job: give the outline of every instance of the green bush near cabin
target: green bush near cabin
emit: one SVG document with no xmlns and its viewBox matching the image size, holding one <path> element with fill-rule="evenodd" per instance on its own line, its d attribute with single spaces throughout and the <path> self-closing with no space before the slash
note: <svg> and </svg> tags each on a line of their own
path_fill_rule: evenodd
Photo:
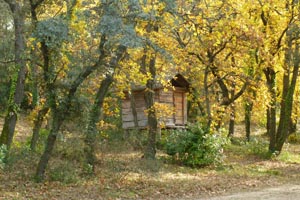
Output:
<svg viewBox="0 0 300 200">
<path fill-rule="evenodd" d="M 210 132 L 200 124 L 196 124 L 188 127 L 187 129 L 181 130 L 174 130 L 166 139 L 165 147 L 167 155 L 171 155 L 173 160 L 181 164 L 192 167 L 201 167 L 211 165 L 216 165 L 222 163 L 223 153 L 223 146 L 227 143 L 227 139 L 220 134 Z"/>
</svg>

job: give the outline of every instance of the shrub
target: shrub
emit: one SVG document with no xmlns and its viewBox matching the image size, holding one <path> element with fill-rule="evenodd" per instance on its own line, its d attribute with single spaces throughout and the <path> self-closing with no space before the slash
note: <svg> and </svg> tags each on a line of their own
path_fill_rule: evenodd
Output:
<svg viewBox="0 0 300 200">
<path fill-rule="evenodd" d="M 222 162 L 223 152 L 223 147 L 226 143 L 227 139 L 219 134 L 212 133 L 208 131 L 199 124 L 191 126 L 185 130 L 176 130 L 167 138 L 165 146 L 167 154 L 171 155 L 174 160 L 185 165 L 193 167 L 198 167 L 205 166 L 213 164 L 219 164 Z"/>
<path fill-rule="evenodd" d="M 271 157 L 269 156 L 272 156 L 268 150 L 268 141 L 263 138 L 253 137 L 245 146 L 247 149 L 249 154 L 255 155 L 260 157 L 264 159 L 267 159 Z"/>
<path fill-rule="evenodd" d="M 56 148 L 54 151 L 54 155 L 56 156 L 60 156 L 61 158 L 65 160 L 72 161 L 83 162 L 85 158 L 84 151 L 84 147 L 85 145 L 83 140 L 79 138 L 75 137 L 69 138 L 71 137 L 63 137 L 58 140 Z"/>
<path fill-rule="evenodd" d="M 64 163 L 60 163 L 55 166 L 55 167 L 50 169 L 49 172 L 49 177 L 50 181 L 56 181 L 61 182 L 66 184 L 75 183 L 79 180 L 78 172 L 76 171 L 76 167 L 72 164 L 68 162 Z"/>
<path fill-rule="evenodd" d="M 298 144 L 300 143 L 300 134 L 298 133 L 293 133 L 289 135 L 288 140 L 289 143 Z"/>
</svg>

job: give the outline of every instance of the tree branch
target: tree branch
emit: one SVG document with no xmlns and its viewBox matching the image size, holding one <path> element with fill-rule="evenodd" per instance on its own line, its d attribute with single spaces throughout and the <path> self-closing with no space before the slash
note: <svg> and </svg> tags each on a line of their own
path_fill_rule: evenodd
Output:
<svg viewBox="0 0 300 200">
<path fill-rule="evenodd" d="M 218 79 L 216 80 L 218 84 L 221 89 L 223 98 L 223 101 L 228 101 L 229 99 L 229 91 L 226 85 L 223 80 L 213 67 L 210 67 L 211 70 L 213 75 Z"/>
</svg>

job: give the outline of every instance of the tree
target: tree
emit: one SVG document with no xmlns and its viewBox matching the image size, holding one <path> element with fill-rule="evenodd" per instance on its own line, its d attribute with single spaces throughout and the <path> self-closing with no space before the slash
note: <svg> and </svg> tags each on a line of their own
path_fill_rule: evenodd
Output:
<svg viewBox="0 0 300 200">
<path fill-rule="evenodd" d="M 0 43 L 0 86 L 0 95 L 1 93 L 0 102 L 0 112 L 4 112 L 6 107 L 9 94 L 10 78 L 11 80 L 10 72 L 14 69 L 13 65 L 14 57 L 14 51 L 13 53 L 14 47 L 14 31 L 12 28 L 12 22 L 13 20 L 8 6 L 4 1 L 0 1 L 0 37 L 6 39 L 1 40 Z"/>
<path fill-rule="evenodd" d="M 86 130 L 86 134 L 85 141 L 86 145 L 85 149 L 87 164 L 91 166 L 92 166 L 93 172 L 95 171 L 95 144 L 96 140 L 97 130 L 96 124 L 98 123 L 103 107 L 104 99 L 108 91 L 110 86 L 113 82 L 113 77 L 115 69 L 123 58 L 126 51 L 126 47 L 121 45 L 120 45 L 116 51 L 116 55 L 111 60 L 109 65 L 112 71 L 107 73 L 101 83 L 95 96 L 94 103 L 91 109 L 89 114 L 88 125 Z"/>
<path fill-rule="evenodd" d="M 181 17 L 184 23 L 176 29 L 175 36 L 181 47 L 186 50 L 187 54 L 185 54 L 188 59 L 186 59 L 189 65 L 189 73 L 193 75 L 192 79 L 196 82 L 195 87 L 202 87 L 197 89 L 204 92 L 198 92 L 204 94 L 203 102 L 205 110 L 206 121 L 206 125 L 209 129 L 212 125 L 218 129 L 221 125 L 222 118 L 225 110 L 244 93 L 249 83 L 249 78 L 242 70 L 246 63 L 247 57 L 245 53 L 250 45 L 250 40 L 252 36 L 252 32 L 246 31 L 251 28 L 251 24 L 243 26 L 239 25 L 245 20 L 244 15 L 244 4 L 236 3 L 229 1 L 207 1 L 201 2 L 182 3 L 181 13 Z M 236 92 L 232 92 L 235 88 Z"/>
<path fill-rule="evenodd" d="M 298 24 L 291 24 L 288 29 L 286 38 L 287 42 L 285 53 L 285 63 L 283 77 L 282 96 L 281 103 L 280 118 L 276 135 L 276 141 L 275 148 L 270 150 L 272 151 L 281 152 L 284 143 L 289 134 L 289 129 L 291 122 L 291 118 L 293 106 L 294 96 L 299 69 L 300 61 L 299 44 L 297 40 L 300 40 L 300 35 L 299 28 Z"/>
<path fill-rule="evenodd" d="M 46 81 L 46 90 L 48 94 L 47 98 L 52 114 L 52 123 L 50 132 L 47 141 L 46 147 L 38 165 L 36 176 L 37 180 L 43 180 L 45 170 L 55 143 L 59 129 L 66 117 L 68 117 L 70 113 L 69 111 L 72 106 L 72 101 L 79 86 L 93 73 L 97 71 L 102 73 L 105 77 L 102 81 L 94 100 L 94 104 L 90 110 L 88 123 L 85 140 L 86 144 L 86 149 L 87 163 L 91 165 L 94 169 L 94 148 L 95 136 L 97 132 L 96 128 L 96 124 L 99 119 L 103 104 L 103 100 L 113 79 L 114 70 L 118 67 L 120 61 L 124 58 L 127 48 L 132 48 L 139 44 L 140 40 L 136 35 L 132 19 L 136 10 L 132 7 L 136 7 L 135 1 L 130 1 L 129 3 L 113 1 L 104 1 L 94 7 L 100 9 L 99 18 L 98 17 L 99 23 L 95 30 L 96 34 L 100 38 L 97 51 L 98 53 L 98 58 L 93 65 L 83 67 L 75 79 L 71 80 L 64 93 L 60 92 L 60 88 L 56 86 L 56 82 Z M 44 60 L 44 66 L 50 66 L 49 51 L 51 47 L 44 38 L 41 42 L 41 46 Z M 44 68 L 44 72 L 48 72 L 48 67 Z M 57 93 L 61 95 L 59 98 L 56 97 Z M 129 10 L 130 12 L 125 11 L 121 9 Z M 89 20 L 87 17 L 85 20 Z M 136 40 L 131 39 L 136 38 Z"/>
<path fill-rule="evenodd" d="M 176 2 L 168 1 L 167 0 L 161 1 L 154 0 L 150 2 L 146 1 L 142 3 L 137 3 L 136 9 L 137 14 L 135 18 L 136 24 L 136 31 L 142 45 L 139 46 L 129 52 L 129 60 L 128 65 L 131 71 L 127 71 L 126 67 L 122 67 L 123 70 L 120 73 L 124 80 L 118 80 L 118 82 L 126 83 L 127 87 L 125 89 L 131 88 L 129 87 L 134 84 L 146 86 L 144 98 L 146 103 L 146 109 L 148 121 L 148 138 L 143 157 L 147 159 L 154 159 L 156 154 L 156 139 L 159 128 L 157 117 L 157 113 L 154 102 L 155 94 L 155 88 L 157 84 L 167 85 L 166 77 L 170 76 L 170 74 L 175 76 L 174 71 L 177 70 L 174 66 L 176 62 L 176 46 L 171 45 L 175 41 L 171 36 L 171 27 L 175 24 L 174 19 L 176 18 L 171 14 L 175 13 L 176 7 Z M 135 3 L 139 1 L 131 1 Z"/>
<path fill-rule="evenodd" d="M 13 17 L 14 30 L 15 38 L 15 44 L 14 55 L 16 71 L 12 77 L 10 91 L 9 101 L 4 124 L 3 127 L 0 138 L 0 145 L 4 144 L 9 149 L 13 140 L 16 123 L 17 121 L 17 117 L 24 94 L 24 90 L 25 82 L 26 71 L 25 50 L 26 50 L 24 30 L 25 26 L 25 12 L 24 7 L 21 2 L 13 0 L 12 1 L 6 0 L 4 1 L 8 4 Z"/>
<path fill-rule="evenodd" d="M 270 100 L 269 107 L 267 111 L 267 131 L 270 138 L 269 151 L 272 153 L 280 153 L 285 140 L 288 135 L 288 129 L 291 118 L 293 99 L 297 77 L 299 61 L 295 58 L 298 54 L 298 45 L 297 47 L 298 33 L 297 28 L 299 23 L 297 17 L 299 9 L 295 1 L 275 2 L 259 1 L 260 11 L 260 17 L 262 25 L 261 30 L 261 34 L 264 41 L 259 48 L 259 52 L 261 56 L 259 60 L 266 78 L 266 82 L 270 96 Z M 276 131 L 276 111 L 280 109 L 279 123 Z M 277 106 L 277 93 L 281 93 L 281 100 L 280 107 Z M 277 81 L 282 81 L 283 86 L 282 91 L 278 89 Z M 282 71 L 283 75 L 282 80 L 277 80 L 277 74 Z"/>
</svg>

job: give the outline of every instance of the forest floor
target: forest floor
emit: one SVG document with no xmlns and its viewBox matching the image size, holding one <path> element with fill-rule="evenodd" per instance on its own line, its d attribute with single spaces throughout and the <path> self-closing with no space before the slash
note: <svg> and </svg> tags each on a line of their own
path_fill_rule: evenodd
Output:
<svg viewBox="0 0 300 200">
<path fill-rule="evenodd" d="M 37 153 L 30 152 L 27 144 L 29 140 L 31 126 L 26 119 L 21 119 L 18 125 L 14 144 L 10 156 L 4 169 L 0 170 L 0 199 L 75 199 L 109 199 L 113 200 L 122 199 L 212 199 L 243 199 L 240 195 L 249 195 L 247 199 L 253 199 L 251 191 L 263 197 L 264 191 L 274 192 L 271 188 L 282 188 L 286 191 L 297 187 L 300 182 L 300 145 L 292 144 L 285 145 L 285 149 L 279 157 L 267 160 L 264 156 L 265 144 L 262 136 L 262 129 L 258 127 L 253 128 L 253 137 L 257 138 L 252 143 L 246 144 L 239 137 L 243 132 L 242 127 L 236 127 L 237 139 L 233 144 L 227 146 L 224 150 L 225 157 L 223 165 L 215 167 L 207 167 L 198 169 L 180 166 L 170 162 L 163 153 L 158 152 L 158 159 L 154 161 L 143 161 L 141 151 L 134 150 L 128 143 L 119 141 L 109 142 L 103 142 L 99 149 L 98 159 L 95 176 L 88 176 L 89 167 L 82 165 L 83 160 L 82 142 L 78 138 L 60 138 L 46 173 L 46 180 L 42 183 L 35 183 L 33 177 L 41 151 Z M 0 117 L 0 130 L 2 130 L 3 121 Z"/>
</svg>

